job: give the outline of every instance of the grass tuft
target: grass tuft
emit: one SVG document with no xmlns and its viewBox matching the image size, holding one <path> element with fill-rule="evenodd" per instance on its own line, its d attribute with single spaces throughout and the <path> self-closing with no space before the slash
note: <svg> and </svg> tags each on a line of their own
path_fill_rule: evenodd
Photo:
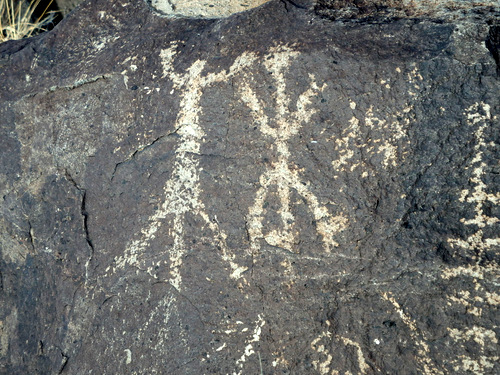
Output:
<svg viewBox="0 0 500 375">
<path fill-rule="evenodd" d="M 34 12 L 41 0 L 32 0 L 28 2 L 23 0 L 0 0 L 0 43 L 10 40 L 16 40 L 32 36 L 40 32 L 45 31 L 44 27 L 51 23 L 54 19 L 54 13 L 47 10 L 52 2 L 51 0 L 45 9 L 38 18 L 34 19 Z"/>
</svg>

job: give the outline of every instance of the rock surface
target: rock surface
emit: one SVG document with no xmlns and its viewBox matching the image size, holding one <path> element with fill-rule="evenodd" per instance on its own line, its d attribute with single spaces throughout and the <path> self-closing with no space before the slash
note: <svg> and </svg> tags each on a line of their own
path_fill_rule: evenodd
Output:
<svg viewBox="0 0 500 375">
<path fill-rule="evenodd" d="M 245 11 L 261 5 L 270 0 L 214 0 L 210 1 L 200 0 L 144 0 L 154 9 L 162 14 L 167 15 L 185 17 L 198 17 L 213 18 L 226 17 L 234 13 Z M 64 16 L 74 9 L 83 0 L 56 0 L 58 7 Z"/>
<path fill-rule="evenodd" d="M 0 45 L 0 252 L 0 373 L 11 374 L 490 374 L 500 373 L 498 292 L 500 231 L 499 94 L 498 52 L 500 44 L 499 9 L 492 3 L 450 2 L 458 7 L 438 8 L 415 15 L 404 2 L 272 1 L 254 10 L 219 19 L 164 18 L 143 1 L 97 0 L 86 2 L 50 32 L 33 38 Z"/>
<path fill-rule="evenodd" d="M 269 1 L 270 0 L 215 0 L 211 1 L 199 0 L 147 0 L 151 7 L 162 14 L 167 15 L 185 17 L 194 17 L 215 18 L 226 17 L 232 14 L 248 10 L 261 5 Z"/>
<path fill-rule="evenodd" d="M 81 0 L 55 0 L 56 3 L 59 10 L 65 18 L 73 9 L 77 8 L 75 7 L 83 1 Z"/>
</svg>

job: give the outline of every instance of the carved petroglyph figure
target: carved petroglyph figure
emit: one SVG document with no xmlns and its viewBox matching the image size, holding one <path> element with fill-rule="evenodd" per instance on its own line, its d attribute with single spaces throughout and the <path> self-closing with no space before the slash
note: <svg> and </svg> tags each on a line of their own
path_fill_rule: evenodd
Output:
<svg viewBox="0 0 500 375">
<path fill-rule="evenodd" d="M 473 250 L 477 251 L 477 257 L 482 257 L 485 251 L 489 250 L 494 246 L 500 246 L 500 237 L 492 238 L 485 238 L 483 231 L 485 227 L 497 225 L 500 221 L 497 217 L 488 216 L 485 211 L 486 205 L 498 205 L 500 202 L 500 192 L 492 193 L 487 193 L 487 185 L 482 181 L 486 173 L 485 168 L 487 166 L 483 159 L 484 150 L 493 145 L 485 143 L 484 132 L 489 125 L 492 119 L 489 105 L 481 102 L 470 106 L 464 113 L 467 118 L 468 125 L 472 127 L 477 127 L 475 132 L 476 144 L 474 148 L 475 155 L 470 164 L 473 169 L 473 175 L 469 181 L 475 186 L 472 190 L 468 189 L 463 190 L 459 199 L 462 202 L 470 203 L 474 205 L 475 216 L 471 219 L 461 219 L 462 223 L 467 226 L 475 226 L 479 229 L 472 235 L 465 240 L 452 238 L 447 241 L 453 247 L 461 247 L 465 249 Z"/>
<path fill-rule="evenodd" d="M 169 283 L 180 291 L 182 278 L 180 272 L 183 257 L 186 252 L 187 248 L 184 238 L 184 226 L 185 216 L 188 212 L 192 214 L 201 216 L 214 234 L 215 240 L 220 244 L 222 251 L 222 258 L 230 264 L 232 272 L 231 276 L 236 278 L 247 269 L 233 263 L 234 255 L 230 255 L 225 244 L 226 236 L 220 229 L 216 218 L 211 219 L 206 212 L 204 204 L 200 198 L 201 189 L 199 183 L 199 177 L 200 169 L 198 157 L 205 133 L 199 124 L 199 117 L 202 110 L 200 102 L 204 89 L 214 83 L 224 81 L 252 64 L 257 59 L 256 55 L 244 53 L 238 57 L 228 71 L 201 75 L 207 61 L 197 60 L 183 73 L 177 73 L 173 71 L 172 64 L 176 51 L 177 43 L 172 43 L 171 47 L 161 51 L 161 55 L 163 66 L 163 77 L 167 77 L 173 81 L 175 90 L 179 90 L 181 94 L 180 108 L 176 121 L 175 127 L 180 138 L 179 145 L 176 151 L 173 174 L 174 178 L 169 179 L 164 188 L 165 201 L 157 212 L 149 218 L 149 225 L 142 229 L 140 237 L 132 242 L 127 248 L 124 255 L 117 259 L 117 267 L 122 268 L 128 264 L 141 264 L 141 257 L 160 228 L 164 219 L 168 217 L 173 217 L 172 221 L 169 226 L 169 235 L 173 237 L 173 247 L 168 250 L 171 276 Z M 152 273 L 152 268 L 147 270 Z"/>
<path fill-rule="evenodd" d="M 251 109 L 255 121 L 258 125 L 261 133 L 270 138 L 278 154 L 277 160 L 259 177 L 260 187 L 257 192 L 254 204 L 250 207 L 247 222 L 252 253 L 259 250 L 259 239 L 263 239 L 270 245 L 280 247 L 295 253 L 298 233 L 294 233 L 294 216 L 290 209 L 291 204 L 290 198 L 292 188 L 305 199 L 317 223 L 317 231 L 321 235 L 325 250 L 329 252 L 339 244 L 333 239 L 335 234 L 347 228 L 347 218 L 341 215 L 334 217 L 329 213 L 327 208 L 320 204 L 318 199 L 311 191 L 308 182 L 304 185 L 295 166 L 291 167 L 290 154 L 287 142 L 292 136 L 296 135 L 303 124 L 308 122 L 317 110 L 311 106 L 311 98 L 319 92 L 326 88 L 326 83 L 319 87 L 315 81 L 314 75 L 310 74 L 311 87 L 299 96 L 296 103 L 296 112 L 289 111 L 290 99 L 286 92 L 285 70 L 292 59 L 299 54 L 287 49 L 277 50 L 265 60 L 264 64 L 269 71 L 273 73 L 276 87 L 275 97 L 276 106 L 273 110 L 275 117 L 271 119 L 268 113 L 264 110 L 265 106 L 248 84 L 244 84 L 240 91 L 242 99 Z M 265 214 L 264 202 L 270 191 L 270 186 L 276 186 L 279 195 L 281 206 L 278 213 L 281 217 L 281 228 L 265 232 L 263 223 Z"/>
<path fill-rule="evenodd" d="M 499 269 L 493 262 L 479 265 L 485 258 L 486 253 L 494 251 L 500 246 L 500 239 L 495 228 L 499 226 L 500 220 L 496 217 L 490 215 L 491 209 L 500 203 L 500 192 L 488 192 L 488 186 L 485 182 L 488 169 L 486 153 L 499 145 L 493 141 L 487 141 L 484 133 L 497 118 L 491 114 L 491 106 L 483 101 L 472 105 L 465 110 L 464 115 L 469 126 L 475 129 L 474 133 L 476 141 L 474 148 L 475 153 L 467 168 L 472 168 L 472 175 L 469 180 L 472 187 L 462 190 L 459 198 L 460 202 L 472 204 L 474 216 L 468 219 L 464 218 L 460 219 L 461 224 L 477 229 L 465 239 L 459 238 L 449 238 L 448 243 L 451 247 L 465 252 L 475 263 L 463 266 L 445 268 L 441 276 L 445 280 L 462 279 L 461 285 L 473 284 L 474 288 L 459 290 L 448 296 L 448 306 L 463 309 L 469 317 L 467 321 L 476 322 L 477 318 L 482 316 L 484 310 L 489 310 L 494 306 L 500 306 L 500 295 L 496 292 L 500 275 Z M 458 354 L 451 362 L 455 371 L 472 371 L 476 373 L 485 373 L 491 371 L 499 359 L 498 352 L 498 338 L 494 330 L 477 324 L 472 324 L 465 327 L 448 327 L 449 336 L 454 342 Z M 469 344 L 481 346 L 481 352 L 485 354 L 479 358 L 471 356 L 467 348 Z"/>
</svg>

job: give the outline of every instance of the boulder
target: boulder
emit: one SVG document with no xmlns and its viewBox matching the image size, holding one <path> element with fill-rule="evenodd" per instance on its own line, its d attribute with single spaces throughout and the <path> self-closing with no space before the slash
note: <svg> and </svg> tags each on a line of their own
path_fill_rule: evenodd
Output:
<svg viewBox="0 0 500 375">
<path fill-rule="evenodd" d="M 247 10 L 261 5 L 270 0 L 214 0 L 210 1 L 196 0 L 142 0 L 147 2 L 153 9 L 165 15 L 185 17 L 200 17 L 211 18 L 226 17 L 231 14 Z M 56 0 L 58 8 L 65 17 L 83 0 Z"/>
<path fill-rule="evenodd" d="M 165 15 L 184 17 L 209 18 L 218 18 L 225 17 L 238 12 L 245 11 L 263 4 L 270 0 L 214 0 L 209 2 L 202 0 L 147 0 L 153 9 Z"/>
<path fill-rule="evenodd" d="M 500 131 L 499 8 L 496 1 L 271 1 L 251 10 L 220 18 L 166 15 L 147 1 L 93 0 L 84 2 L 50 32 L 28 39 L 3 43 L 0 52 L 0 373 L 14 374 L 499 374 L 500 178 L 499 155 Z"/>
<path fill-rule="evenodd" d="M 65 18 L 80 2 L 81 4 L 82 0 L 55 0 L 56 3 L 59 10 Z"/>
</svg>

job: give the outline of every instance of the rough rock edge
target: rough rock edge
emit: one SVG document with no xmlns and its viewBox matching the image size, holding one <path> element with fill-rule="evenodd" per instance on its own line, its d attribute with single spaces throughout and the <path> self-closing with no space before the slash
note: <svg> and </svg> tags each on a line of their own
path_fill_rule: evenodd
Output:
<svg viewBox="0 0 500 375">
<path fill-rule="evenodd" d="M 404 18 L 417 19 L 430 19 L 439 22 L 461 20 L 469 18 L 480 20 L 485 20 L 491 22 L 498 22 L 500 9 L 498 2 L 494 1 L 479 1 L 467 0 L 463 1 L 445 0 L 426 1 L 412 0 L 315 0 L 314 9 L 315 13 L 330 20 L 341 21 L 375 22 L 387 22 L 392 20 Z"/>
</svg>

